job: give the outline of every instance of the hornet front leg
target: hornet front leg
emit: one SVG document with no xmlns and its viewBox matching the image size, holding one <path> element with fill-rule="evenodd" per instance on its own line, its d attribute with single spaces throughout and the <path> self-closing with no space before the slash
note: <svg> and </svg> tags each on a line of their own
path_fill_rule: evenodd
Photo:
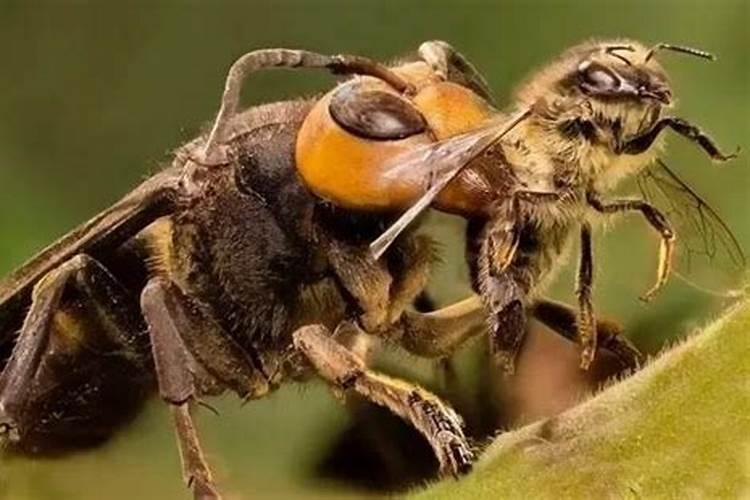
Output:
<svg viewBox="0 0 750 500">
<path fill-rule="evenodd" d="M 308 359 L 320 377 L 337 389 L 354 391 L 371 402 L 386 408 L 413 425 L 427 440 L 435 452 L 443 475 L 450 474 L 456 477 L 471 470 L 473 454 L 463 433 L 461 418 L 449 407 L 432 394 L 414 385 L 371 371 L 359 357 L 332 338 L 329 331 L 323 325 L 312 325 L 300 328 L 293 335 L 295 348 Z"/>
</svg>

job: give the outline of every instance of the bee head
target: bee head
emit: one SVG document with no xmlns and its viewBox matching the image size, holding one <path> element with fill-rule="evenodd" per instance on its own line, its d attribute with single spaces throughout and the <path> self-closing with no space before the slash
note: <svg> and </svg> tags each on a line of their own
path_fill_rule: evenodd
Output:
<svg viewBox="0 0 750 500">
<path fill-rule="evenodd" d="M 601 114 L 608 115 L 608 111 L 624 108 L 657 110 L 671 105 L 673 101 L 672 89 L 665 71 L 654 57 L 661 50 L 671 50 L 713 60 L 712 55 L 699 50 L 667 44 L 659 44 L 650 48 L 637 42 L 627 41 L 588 42 L 574 47 L 567 51 L 551 65 L 541 71 L 520 89 L 519 96 L 522 102 L 532 105 L 541 98 L 549 101 L 551 90 L 554 100 L 587 101 Z"/>
<path fill-rule="evenodd" d="M 591 100 L 603 103 L 631 103 L 662 106 L 669 106 L 672 102 L 672 93 L 667 76 L 662 67 L 652 58 L 654 51 L 639 44 L 603 44 L 582 57 L 572 59 L 569 73 L 559 83 L 562 92 L 583 96 Z"/>
</svg>

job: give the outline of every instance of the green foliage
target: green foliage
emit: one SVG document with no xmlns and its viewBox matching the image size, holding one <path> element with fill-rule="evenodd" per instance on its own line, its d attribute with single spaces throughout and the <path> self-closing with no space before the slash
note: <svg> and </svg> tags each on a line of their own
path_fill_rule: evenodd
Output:
<svg viewBox="0 0 750 500">
<path fill-rule="evenodd" d="M 611 387 L 585 403 L 560 416 L 499 436 L 486 451 L 472 474 L 458 482 L 446 481 L 410 496 L 410 500 L 470 498 L 476 500 L 487 498 L 734 498 L 750 494 L 750 450 L 746 442 L 750 431 L 750 300 L 727 311 L 722 318 L 681 344 L 663 353 L 636 375 Z"/>
<path fill-rule="evenodd" d="M 568 46 L 587 38 L 627 36 L 651 43 L 662 41 L 692 45 L 717 53 L 719 61 L 710 64 L 672 54 L 664 59 L 680 101 L 676 113 L 698 122 L 728 150 L 740 144 L 744 155 L 735 163 L 718 170 L 688 142 L 670 135 L 666 160 L 722 214 L 746 248 L 750 245 L 748 152 L 750 148 L 750 53 L 748 49 L 748 0 L 634 1 L 561 0 L 431 1 L 253 0 L 245 2 L 112 2 L 12 1 L 0 2 L 0 46 L 4 47 L 0 83 L 0 274 L 4 275 L 51 241 L 112 203 L 162 162 L 169 162 L 169 151 L 194 135 L 216 112 L 226 69 L 235 57 L 252 48 L 283 46 L 362 54 L 386 60 L 413 50 L 424 40 L 439 38 L 455 44 L 484 72 L 500 103 L 508 104 L 513 88 L 529 73 Z M 201 411 L 199 427 L 211 462 L 227 492 L 241 492 L 248 498 L 332 497 L 331 485 L 311 485 L 312 467 L 349 418 L 323 387 L 307 388 L 304 393 L 289 385 L 271 397 L 240 408 L 236 398 L 211 402 L 222 410 L 220 419 Z M 0 463 L 0 498 L 25 499 L 107 499 L 189 498 L 179 479 L 178 459 L 167 411 L 155 400 L 141 418 L 103 449 L 56 460 Z M 596 312 L 624 322 L 628 335 L 644 350 L 654 350 L 716 304 L 709 297 L 672 282 L 648 308 L 636 300 L 653 278 L 657 242 L 639 217 L 631 217 L 597 240 Z M 430 292 L 442 302 L 464 298 L 468 288 L 460 224 L 443 216 L 433 226 L 444 263 L 436 271 Z M 331 86 L 333 79 L 314 72 L 272 72 L 255 76 L 244 91 L 247 104 L 314 93 Z M 550 293 L 556 299 L 571 300 L 573 281 L 569 266 Z M 680 410 L 680 420 L 704 403 L 702 394 Z M 674 467 L 658 471 L 665 477 L 678 473 Z M 543 478 L 530 476 L 529 490 Z"/>
</svg>

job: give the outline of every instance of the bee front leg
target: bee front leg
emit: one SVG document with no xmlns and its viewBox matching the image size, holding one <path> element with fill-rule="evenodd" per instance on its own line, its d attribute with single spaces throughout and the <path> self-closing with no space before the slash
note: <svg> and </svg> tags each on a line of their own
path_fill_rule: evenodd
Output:
<svg viewBox="0 0 750 500">
<path fill-rule="evenodd" d="M 645 301 L 650 301 L 653 297 L 666 283 L 671 272 L 676 236 L 666 216 L 657 208 L 642 200 L 617 200 L 606 202 L 600 199 L 598 193 L 590 192 L 586 194 L 589 206 L 602 213 L 608 214 L 631 211 L 640 211 L 647 221 L 661 236 L 656 283 L 640 298 Z"/>
<path fill-rule="evenodd" d="M 453 410 L 434 395 L 417 386 L 369 370 L 362 360 L 332 338 L 329 331 L 321 325 L 312 325 L 298 329 L 293 335 L 295 348 L 307 358 L 321 377 L 335 388 L 342 390 L 352 390 L 374 403 L 386 408 L 410 423 L 424 436 L 432 447 L 439 461 L 441 473 L 456 476 L 466 473 L 471 469 L 473 454 L 463 433 L 461 419 Z"/>
<path fill-rule="evenodd" d="M 189 409 L 196 396 L 196 389 L 190 367 L 191 361 L 187 350 L 181 339 L 175 319 L 175 303 L 170 292 L 170 284 L 161 278 L 153 278 L 145 287 L 141 296 L 141 307 L 148 325 L 159 392 L 162 399 L 169 404 L 174 422 L 182 464 L 184 480 L 191 489 L 196 500 L 221 499 L 215 486 L 210 469 L 204 457 L 195 426 Z"/>
<path fill-rule="evenodd" d="M 730 154 L 723 154 L 712 138 L 698 127 L 683 119 L 674 117 L 666 117 L 661 119 L 648 131 L 643 134 L 628 140 L 616 147 L 616 152 L 623 154 L 640 154 L 650 148 L 658 136 L 664 129 L 668 127 L 689 140 L 695 143 L 705 151 L 713 160 L 723 162 L 731 160 L 737 157 L 738 152 Z"/>
<path fill-rule="evenodd" d="M 496 363 L 506 374 L 511 375 L 515 372 L 515 363 L 526 333 L 527 322 L 524 304 L 524 297 L 518 285 L 508 275 L 497 277 L 492 277 L 485 281 L 484 289 L 482 294 L 485 299 L 485 304 L 489 311 L 489 321 L 490 349 Z"/>
</svg>

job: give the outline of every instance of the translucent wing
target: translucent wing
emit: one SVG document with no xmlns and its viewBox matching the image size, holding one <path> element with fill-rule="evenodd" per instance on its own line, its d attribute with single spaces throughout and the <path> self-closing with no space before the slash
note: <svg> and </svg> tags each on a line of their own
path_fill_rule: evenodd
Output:
<svg viewBox="0 0 750 500">
<path fill-rule="evenodd" d="M 181 177 L 181 169 L 169 168 L 144 181 L 140 186 L 122 199 L 87 222 L 65 235 L 42 251 L 18 269 L 0 280 L 0 345 L 8 341 L 10 335 L 15 332 L 31 299 L 31 289 L 44 275 L 75 255 L 81 253 L 85 253 L 95 256 L 103 254 L 122 243 L 158 217 L 172 212 Z"/>
<path fill-rule="evenodd" d="M 435 198 L 450 181 L 455 178 L 468 163 L 499 140 L 530 114 L 528 109 L 514 115 L 511 119 L 496 123 L 472 132 L 424 146 L 396 158 L 394 167 L 383 169 L 389 171 L 389 175 L 397 176 L 402 173 L 420 169 L 433 180 L 425 194 L 376 240 L 369 246 L 375 259 L 379 258 L 400 234 Z"/>
<path fill-rule="evenodd" d="M 657 159 L 657 163 L 642 171 L 637 178 L 637 184 L 644 198 L 664 211 L 677 234 L 675 267 L 674 274 L 690 285 L 708 292 L 723 295 L 732 295 L 728 289 L 736 286 L 743 278 L 746 266 L 746 257 L 741 246 L 729 227 L 712 207 L 691 187 L 677 176 L 663 161 Z"/>
</svg>

